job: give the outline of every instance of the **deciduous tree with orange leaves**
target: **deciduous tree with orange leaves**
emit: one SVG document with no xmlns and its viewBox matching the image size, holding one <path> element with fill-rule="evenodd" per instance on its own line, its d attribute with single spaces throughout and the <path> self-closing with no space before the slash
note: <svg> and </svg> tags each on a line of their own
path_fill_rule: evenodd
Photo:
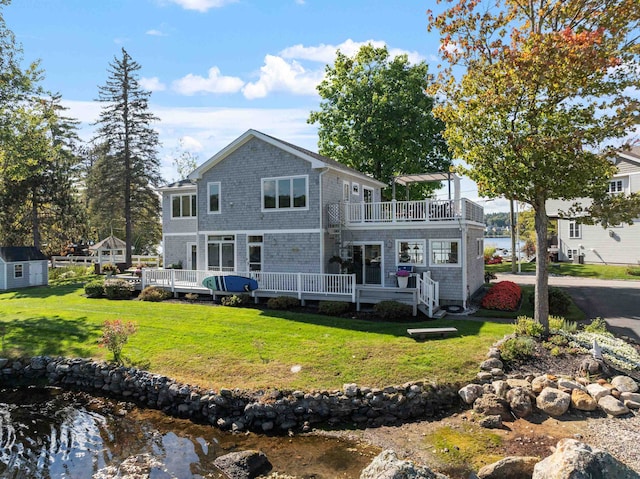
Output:
<svg viewBox="0 0 640 479">
<path fill-rule="evenodd" d="M 640 11 L 637 0 L 447 0 L 437 14 L 429 11 L 429 28 L 440 32 L 443 63 L 437 83 L 438 94 L 442 101 L 433 112 L 446 123 L 445 137 L 455 157 L 466 161 L 467 173 L 477 182 L 480 193 L 487 196 L 502 196 L 530 204 L 535 214 L 537 252 L 546 252 L 547 228 L 546 201 L 553 199 L 570 200 L 587 197 L 594 198 L 594 212 L 612 212 L 611 207 L 595 207 L 607 203 L 606 184 L 616 169 L 607 159 L 611 149 L 621 147 L 638 126 L 640 86 L 640 50 L 638 42 Z M 548 271 L 546 254 L 538 254 L 536 268 L 535 318 L 548 329 Z M 638 197 L 626 198 L 625 215 L 615 215 L 616 221 L 627 221 L 637 214 Z"/>
</svg>

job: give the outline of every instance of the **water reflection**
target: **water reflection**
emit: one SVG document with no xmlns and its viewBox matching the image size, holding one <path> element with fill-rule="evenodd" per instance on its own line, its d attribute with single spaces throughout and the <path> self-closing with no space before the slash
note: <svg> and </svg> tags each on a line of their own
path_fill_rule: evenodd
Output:
<svg viewBox="0 0 640 479">
<path fill-rule="evenodd" d="M 215 458 L 234 450 L 259 449 L 265 453 L 273 465 L 273 471 L 298 478 L 358 478 L 360 472 L 378 451 L 357 444 L 317 436 L 283 437 L 269 437 L 252 434 L 232 435 L 210 427 L 168 417 L 156 411 L 138 409 L 130 405 L 51 388 L 33 389 L 26 390 L 0 390 L 0 477 L 10 479 L 103 479 L 112 478 L 191 479 L 224 477 L 213 464 Z"/>
</svg>

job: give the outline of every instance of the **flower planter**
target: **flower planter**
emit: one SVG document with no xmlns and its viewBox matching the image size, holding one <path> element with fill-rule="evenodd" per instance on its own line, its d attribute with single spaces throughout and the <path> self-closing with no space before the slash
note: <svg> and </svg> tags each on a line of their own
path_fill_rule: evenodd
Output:
<svg viewBox="0 0 640 479">
<path fill-rule="evenodd" d="M 398 287 L 401 288 L 407 288 L 408 284 L 408 279 L 410 279 L 406 276 L 397 276 Z"/>
</svg>

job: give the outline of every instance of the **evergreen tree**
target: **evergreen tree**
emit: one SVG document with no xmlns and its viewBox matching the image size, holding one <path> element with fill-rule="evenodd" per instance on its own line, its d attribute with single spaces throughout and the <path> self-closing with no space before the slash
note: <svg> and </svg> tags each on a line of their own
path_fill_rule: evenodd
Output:
<svg viewBox="0 0 640 479">
<path fill-rule="evenodd" d="M 160 184 L 159 161 L 157 156 L 158 134 L 150 124 L 158 119 L 149 111 L 148 100 L 151 94 L 139 85 L 138 72 L 142 67 L 122 48 L 122 58 L 114 58 L 108 69 L 109 76 L 105 85 L 99 87 L 99 101 L 104 103 L 97 125 L 98 129 L 94 142 L 101 145 L 104 150 L 97 161 L 90 176 L 94 187 L 90 201 L 90 210 L 103 222 L 101 226 L 110 228 L 119 220 L 124 226 L 126 249 L 126 263 L 130 265 L 134 242 L 134 224 L 137 229 L 151 227 L 152 238 L 145 240 L 146 244 L 159 241 L 159 200 L 153 189 Z M 109 218 L 109 224 L 104 223 Z"/>
</svg>

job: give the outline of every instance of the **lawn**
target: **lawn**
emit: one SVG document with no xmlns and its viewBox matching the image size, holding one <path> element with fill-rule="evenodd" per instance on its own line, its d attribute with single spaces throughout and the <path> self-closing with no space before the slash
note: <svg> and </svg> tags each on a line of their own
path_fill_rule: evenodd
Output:
<svg viewBox="0 0 640 479">
<path fill-rule="evenodd" d="M 4 326 L 2 356 L 39 355 L 86 357 L 110 360 L 111 354 L 97 345 L 103 322 L 108 319 L 135 321 L 139 329 L 124 348 L 123 354 L 129 364 L 172 377 L 182 382 L 209 387 L 304 389 L 334 389 L 351 382 L 364 386 L 377 387 L 419 380 L 440 383 L 472 380 L 489 346 L 513 329 L 511 325 L 458 319 L 403 323 L 373 322 L 309 314 L 216 306 L 209 304 L 157 303 L 84 298 L 82 285 L 68 283 L 55 286 L 29 289 L 0 294 L 0 326 Z M 417 342 L 407 336 L 406 327 L 438 327 L 456 326 L 460 336 Z M 299 366 L 299 372 L 292 372 L 293 366 Z"/>
<path fill-rule="evenodd" d="M 549 273 L 569 276 L 613 280 L 640 280 L 640 267 L 635 267 L 608 265 L 559 263 L 549 263 Z M 485 265 L 485 271 L 497 273 L 507 273 L 511 272 L 511 263 L 501 263 L 503 264 Z M 536 263 L 522 263 L 521 268 L 523 272 L 535 272 Z M 635 271 L 635 275 L 629 273 Z"/>
</svg>

